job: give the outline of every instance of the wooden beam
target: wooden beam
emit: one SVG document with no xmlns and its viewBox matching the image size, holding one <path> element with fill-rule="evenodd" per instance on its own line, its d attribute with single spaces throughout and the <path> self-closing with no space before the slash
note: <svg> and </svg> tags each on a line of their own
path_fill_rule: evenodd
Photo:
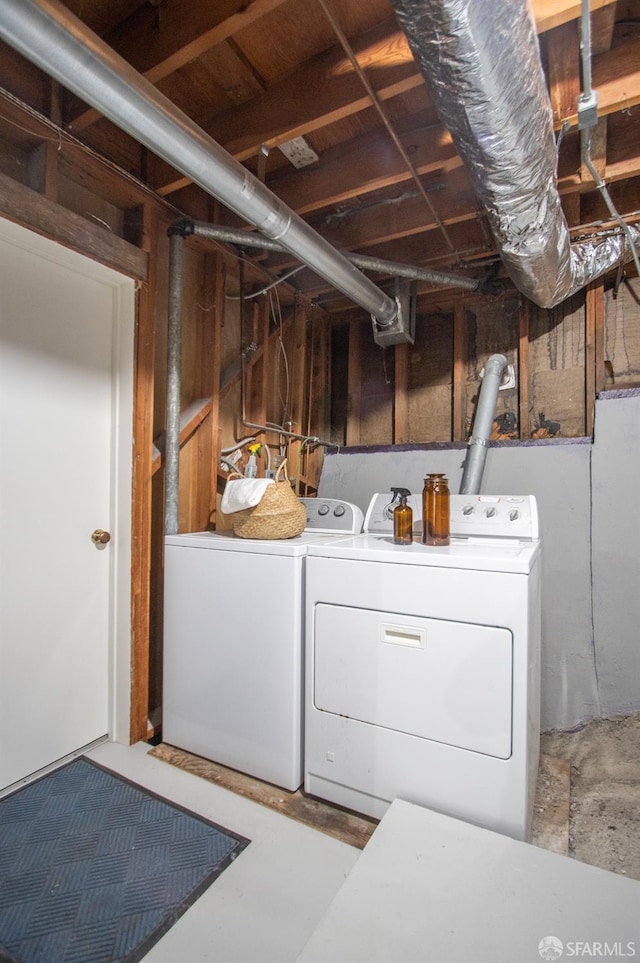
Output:
<svg viewBox="0 0 640 963">
<path fill-rule="evenodd" d="M 179 445 L 183 446 L 212 412 L 213 402 L 212 397 L 205 397 L 194 400 L 180 413 Z M 154 440 L 154 455 L 152 465 L 152 473 L 155 474 L 162 466 L 164 462 L 164 452 L 165 436 L 164 432 Z"/>
<path fill-rule="evenodd" d="M 286 0 L 218 0 L 190 0 L 186 17 L 183 0 L 163 0 L 161 11 L 156 5 L 143 4 L 114 31 L 105 38 L 105 42 L 155 85 L 171 74 L 282 5 Z M 69 129 L 75 131 L 85 129 L 101 117 L 96 109 L 78 110 L 79 100 L 75 99 L 74 113 L 68 120 Z"/>
<path fill-rule="evenodd" d="M 155 4 L 143 4 L 128 18 L 105 37 L 105 42 L 137 70 L 155 84 L 257 21 L 287 1 L 285 0 L 219 0 L 214 5 L 208 0 L 190 0 L 189 16 L 185 18 L 182 0 L 164 0 L 160 10 Z M 543 33 L 569 21 L 580 18 L 581 5 L 573 0 L 533 0 L 532 7 L 538 33 Z M 99 118 L 99 113 L 93 109 L 79 112 L 77 108 L 68 125 L 76 131 L 85 128 Z M 407 43 L 403 35 L 395 21 L 389 21 L 388 41 L 390 46 Z M 605 7 L 614 0 L 591 0 L 591 11 Z"/>
<path fill-rule="evenodd" d="M 166 210 L 175 212 L 176 219 L 181 212 L 166 201 L 161 201 L 153 191 L 129 172 L 62 130 L 46 117 L 7 91 L 0 88 L 0 130 L 5 123 L 12 139 L 23 143 L 27 151 L 33 150 L 39 141 L 50 143 L 57 154 L 58 173 L 73 180 L 81 170 L 83 186 L 120 208 L 126 209 L 152 200 Z"/>
<path fill-rule="evenodd" d="M 304 135 L 369 108 L 371 103 L 353 69 L 346 63 L 342 49 L 337 47 L 313 58 L 245 106 L 218 114 L 204 128 L 237 159 L 243 161 L 258 153 L 262 145 L 274 147 L 296 136 Z M 384 101 L 421 86 L 424 82 L 413 61 L 406 38 L 394 19 L 385 22 L 353 39 L 353 48 L 379 98 Z M 536 0 L 533 5 L 538 31 L 543 32 L 580 16 L 580 4 L 566 0 Z M 172 174 L 156 186 L 160 195 L 168 195 L 190 183 L 188 178 Z M 598 9 L 613 0 L 593 0 L 592 9 Z M 314 97 L 307 96 L 312 89 Z M 373 159 L 368 155 L 367 164 Z"/>
<path fill-rule="evenodd" d="M 533 0 L 532 7 L 538 33 L 544 33 L 572 20 L 578 20 L 581 15 L 581 0 Z M 590 0 L 590 9 L 592 13 L 611 5 L 615 5 L 616 0 Z"/>
<path fill-rule="evenodd" d="M 592 57 L 592 88 L 598 92 L 598 115 L 602 117 L 619 111 L 628 109 L 640 103 L 640 38 L 635 38 L 618 45 L 610 51 Z M 568 108 L 564 117 L 557 118 L 556 127 L 567 121 L 570 126 L 577 126 L 577 97 L 575 103 Z"/>
<path fill-rule="evenodd" d="M 27 187 L 0 173 L 0 213 L 7 218 L 109 267 L 129 277 L 145 281 L 149 271 L 148 254 L 109 231 L 66 209 Z"/>
<path fill-rule="evenodd" d="M 599 175 L 604 180 L 607 176 L 607 117 L 602 117 L 598 121 L 590 130 L 581 132 L 581 139 L 588 135 L 590 143 L 590 152 L 591 160 Z M 593 185 L 594 181 L 592 176 L 585 164 L 581 160 L 580 176 L 583 183 Z"/>
<path fill-rule="evenodd" d="M 328 51 L 313 57 L 281 81 L 273 85 L 261 96 L 238 108 L 233 108 L 216 115 L 204 128 L 238 160 L 243 161 L 257 154 L 262 146 L 272 148 L 297 136 L 303 136 L 369 108 L 371 101 L 352 65 L 346 61 L 342 47 L 335 47 Z M 396 20 L 385 22 L 362 34 L 353 41 L 354 50 L 380 100 L 385 101 L 423 85 L 423 79 L 416 70 L 406 38 L 398 29 Z M 166 195 L 189 184 L 189 178 L 179 177 L 157 187 L 159 194 Z"/>
<path fill-rule="evenodd" d="M 402 158 L 385 133 L 379 130 L 343 143 L 323 153 L 318 164 L 304 172 L 303 178 L 299 172 L 286 170 L 269 180 L 268 185 L 283 201 L 302 215 L 347 201 L 410 180 L 410 175 Z M 456 152 L 449 133 L 438 124 L 399 135 L 404 148 L 410 156 L 416 173 L 421 176 L 437 173 L 446 176 L 464 164 Z"/>
<path fill-rule="evenodd" d="M 312 225 L 336 247 L 352 251 L 364 249 L 375 244 L 384 243 L 416 233 L 439 229 L 438 223 L 420 195 L 413 191 L 394 197 L 388 197 L 375 204 L 346 213 L 342 216 L 311 220 Z M 446 179 L 446 209 L 443 205 L 444 190 L 438 190 L 445 185 L 436 175 L 426 183 L 427 190 L 431 183 L 434 189 L 432 194 L 434 209 L 450 225 L 466 222 L 477 215 L 477 198 L 465 170 L 461 168 Z"/>
<path fill-rule="evenodd" d="M 580 64 L 580 41 L 577 21 L 571 21 L 552 31 L 547 38 L 549 95 L 555 123 L 563 119 L 574 110 L 581 91 Z"/>
</svg>

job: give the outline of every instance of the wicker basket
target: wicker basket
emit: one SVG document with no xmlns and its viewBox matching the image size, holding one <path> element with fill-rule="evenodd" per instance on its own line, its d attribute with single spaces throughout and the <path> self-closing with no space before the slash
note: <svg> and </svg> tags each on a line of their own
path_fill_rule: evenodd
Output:
<svg viewBox="0 0 640 963">
<path fill-rule="evenodd" d="M 242 538 L 250 539 L 285 539 L 295 537 L 304 531 L 306 524 L 306 509 L 293 490 L 287 474 L 286 459 L 278 468 L 273 485 L 267 486 L 260 502 L 255 507 L 234 513 L 232 521 L 234 534 Z"/>
</svg>

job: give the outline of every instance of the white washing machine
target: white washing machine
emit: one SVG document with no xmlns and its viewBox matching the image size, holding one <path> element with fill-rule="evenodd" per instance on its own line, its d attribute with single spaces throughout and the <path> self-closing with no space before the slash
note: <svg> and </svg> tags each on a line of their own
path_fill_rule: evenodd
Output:
<svg viewBox="0 0 640 963">
<path fill-rule="evenodd" d="M 383 510 L 391 495 L 375 495 L 365 521 L 365 535 L 309 548 L 306 575 L 306 674 L 305 791 L 314 795 L 379 819 L 396 796 L 523 840 L 529 835 L 539 755 L 540 600 L 540 549 L 536 503 L 532 496 L 451 495 L 451 544 L 446 547 L 423 546 L 418 536 L 410 546 L 395 545 Z M 419 498 L 413 498 L 414 509 L 419 512 Z"/>
<path fill-rule="evenodd" d="M 164 742 L 293 791 L 302 784 L 302 716 L 305 559 L 310 544 L 362 531 L 363 515 L 358 507 L 336 499 L 302 499 L 307 509 L 307 529 L 301 536 L 285 540 L 240 539 L 229 533 L 196 533 L 168 536 L 165 541 L 165 595 L 164 618 L 163 738 Z"/>
</svg>

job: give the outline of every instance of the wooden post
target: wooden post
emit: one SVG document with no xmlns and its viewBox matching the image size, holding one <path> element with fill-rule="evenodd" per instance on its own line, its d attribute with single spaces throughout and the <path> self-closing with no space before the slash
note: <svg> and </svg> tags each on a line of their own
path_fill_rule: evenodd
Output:
<svg viewBox="0 0 640 963">
<path fill-rule="evenodd" d="M 465 380 L 465 307 L 463 301 L 457 301 L 454 308 L 453 370 L 452 379 L 453 384 L 452 401 L 452 441 L 466 441 L 466 403 Z"/>
<path fill-rule="evenodd" d="M 348 375 L 348 400 L 346 434 L 346 446 L 358 445 L 360 441 L 361 395 L 361 342 L 362 322 L 358 320 L 352 320 L 349 326 L 349 352 Z"/>
<path fill-rule="evenodd" d="M 291 380 L 290 415 L 293 426 L 292 430 L 301 434 L 304 432 L 305 370 L 307 339 L 306 310 L 299 296 L 296 296 L 292 337 L 293 345 L 291 368 Z M 298 471 L 298 463 L 300 459 L 298 482 L 302 494 L 302 483 L 306 483 L 302 461 L 299 457 L 301 441 L 292 441 L 289 446 L 290 470 L 290 475 L 296 476 Z"/>
<path fill-rule="evenodd" d="M 603 388 L 605 379 L 604 360 L 604 288 L 601 281 L 592 284 L 588 287 L 585 308 L 585 434 L 593 436 L 596 394 Z"/>
<path fill-rule="evenodd" d="M 132 516 L 131 605 L 132 609 L 131 646 L 130 741 L 135 742 L 146 738 L 149 709 L 150 599 L 150 581 L 152 550 L 152 475 L 155 337 L 157 273 L 157 241 L 160 228 L 157 207 L 145 204 L 143 220 L 143 248 L 149 255 L 149 270 L 147 282 L 139 287 L 137 326 L 136 324 L 133 426 Z"/>
<path fill-rule="evenodd" d="M 532 429 L 530 422 L 529 377 L 529 329 L 530 301 L 521 299 L 519 313 L 518 379 L 519 435 L 521 439 L 530 437 Z"/>
<path fill-rule="evenodd" d="M 312 323 L 312 346 L 310 362 L 310 385 L 307 430 L 309 435 L 316 435 L 325 441 L 330 432 L 330 378 L 329 365 L 331 333 L 326 316 L 316 314 Z M 324 455 L 323 448 L 317 448 L 307 457 L 307 491 L 317 488 Z"/>
<path fill-rule="evenodd" d="M 394 405 L 393 420 L 393 439 L 395 444 L 407 443 L 410 439 L 408 395 L 408 379 L 409 347 L 408 343 L 395 345 Z"/>
<path fill-rule="evenodd" d="M 219 416 L 221 359 L 221 332 L 224 308 L 224 262 L 221 253 L 217 252 L 205 258 L 205 269 L 208 279 L 206 304 L 212 303 L 214 307 L 211 313 L 209 322 L 211 329 L 211 363 L 210 380 L 212 400 L 212 408 L 210 424 L 211 440 L 211 456 L 209 490 L 209 521 L 211 528 L 215 527 L 217 507 L 217 483 L 221 452 Z"/>
</svg>

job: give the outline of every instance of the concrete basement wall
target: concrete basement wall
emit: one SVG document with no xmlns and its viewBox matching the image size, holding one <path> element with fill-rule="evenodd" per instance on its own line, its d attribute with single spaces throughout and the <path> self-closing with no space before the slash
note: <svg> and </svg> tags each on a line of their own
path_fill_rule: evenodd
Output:
<svg viewBox="0 0 640 963">
<path fill-rule="evenodd" d="M 607 393 L 596 406 L 595 441 L 592 459 L 592 489 L 593 509 L 592 530 L 594 629 L 597 673 L 603 716 L 637 709 L 640 704 L 640 504 L 637 493 L 640 476 L 640 389 Z"/>
<path fill-rule="evenodd" d="M 540 514 L 542 549 L 542 729 L 568 728 L 590 718 L 621 713 L 640 708 L 640 650 L 638 630 L 640 623 L 640 507 L 631 498 L 631 489 L 640 475 L 640 397 L 627 397 L 597 402 L 595 439 L 566 439 L 562 442 L 494 443 L 488 452 L 482 488 L 484 493 L 535 494 Z M 372 494 L 400 484 L 419 493 L 427 471 L 446 471 L 452 492 L 459 492 L 466 447 L 410 446 L 383 450 L 343 449 L 326 453 L 318 494 L 350 500 L 365 510 Z"/>
</svg>

